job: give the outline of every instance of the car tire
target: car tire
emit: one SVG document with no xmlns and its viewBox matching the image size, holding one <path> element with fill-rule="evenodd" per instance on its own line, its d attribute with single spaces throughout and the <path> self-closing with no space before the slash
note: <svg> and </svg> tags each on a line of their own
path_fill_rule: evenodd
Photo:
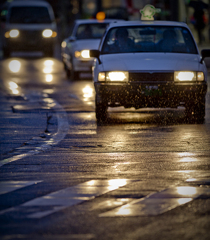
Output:
<svg viewBox="0 0 210 240">
<path fill-rule="evenodd" d="M 67 75 L 73 82 L 75 80 L 79 80 L 80 78 L 80 73 L 79 72 L 74 70 L 74 66 L 72 62 L 71 63 L 71 70 L 69 70 L 69 73 L 67 71 Z M 69 77 L 68 75 L 69 74 Z"/>
<path fill-rule="evenodd" d="M 108 108 L 106 104 L 102 103 L 98 103 L 96 99 L 95 104 L 95 110 L 96 118 L 98 122 L 105 122 L 107 119 L 107 108 Z"/>
<path fill-rule="evenodd" d="M 189 102 L 191 103 L 186 104 L 185 108 L 186 108 L 185 112 L 186 114 L 186 118 L 187 122 L 194 123 L 203 123 L 205 119 L 205 96 L 204 96 L 199 100 L 200 101 L 195 103 Z"/>
<path fill-rule="evenodd" d="M 71 73 L 66 64 L 63 62 L 65 72 L 68 79 L 70 78 L 71 74 Z"/>
</svg>

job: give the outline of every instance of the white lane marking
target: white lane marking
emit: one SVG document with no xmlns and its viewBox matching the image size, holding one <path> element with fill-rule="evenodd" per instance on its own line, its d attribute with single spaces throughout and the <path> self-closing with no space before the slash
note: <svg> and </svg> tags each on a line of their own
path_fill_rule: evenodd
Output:
<svg viewBox="0 0 210 240">
<path fill-rule="evenodd" d="M 0 195 L 3 194 L 11 192 L 19 189 L 22 188 L 35 184 L 40 183 L 38 182 L 43 182 L 41 181 L 1 181 L 0 184 Z"/>
<path fill-rule="evenodd" d="M 97 237 L 93 234 L 88 234 L 88 233 L 86 234 L 75 234 L 57 235 L 50 235 L 50 234 L 42 236 L 38 235 L 37 237 L 34 233 L 33 237 L 32 235 L 25 235 L 21 234 L 15 235 L 16 234 L 7 235 L 6 238 L 3 239 L 7 240 L 22 239 L 22 240 L 26 239 L 35 240 L 39 239 L 40 240 L 56 240 L 60 239 L 65 240 L 63 239 L 72 240 L 95 240 L 96 238 Z"/>
<path fill-rule="evenodd" d="M 52 146 L 57 144 L 63 139 L 64 139 L 68 131 L 69 127 L 68 118 L 67 119 L 67 114 L 61 105 L 54 100 L 52 99 L 44 99 L 44 101 L 48 101 L 48 105 L 52 106 L 50 107 L 56 110 L 56 114 L 58 125 L 58 129 L 56 133 L 52 135 L 52 136 L 49 140 L 45 142 L 40 146 L 35 148 L 36 149 L 31 150 L 26 153 L 14 156 L 10 158 L 0 161 L 0 167 L 1 167 L 6 164 L 34 155 L 47 150 L 51 148 Z"/>
<path fill-rule="evenodd" d="M 210 179 L 202 178 L 189 178 L 191 179 L 187 179 L 186 182 L 195 184 L 200 185 L 210 185 Z"/>
<path fill-rule="evenodd" d="M 177 207 L 184 204 L 189 202 L 198 197 L 202 194 L 209 193 L 210 189 L 208 188 L 193 187 L 185 186 L 180 186 L 182 187 L 177 187 L 166 189 L 160 192 L 152 194 L 147 197 L 141 199 L 135 200 L 130 203 L 123 206 L 106 212 L 99 215 L 101 217 L 113 217 L 124 216 L 128 217 L 137 216 L 153 216 L 161 214 Z"/>
<path fill-rule="evenodd" d="M 14 211 L 21 211 L 26 213 L 26 218 L 41 218 L 66 208 L 94 198 L 110 191 L 115 190 L 130 183 L 136 180 L 120 179 L 111 179 L 109 180 L 91 180 L 87 182 L 51 193 L 47 195 L 34 199 L 18 206 L 1 211 L 0 215 L 6 213 Z"/>
</svg>

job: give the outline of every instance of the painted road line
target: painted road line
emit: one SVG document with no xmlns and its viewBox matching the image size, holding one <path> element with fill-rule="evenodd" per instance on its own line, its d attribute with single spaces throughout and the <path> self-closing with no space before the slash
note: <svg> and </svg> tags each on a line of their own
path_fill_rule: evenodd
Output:
<svg viewBox="0 0 210 240">
<path fill-rule="evenodd" d="M 136 180 L 120 179 L 111 179 L 109 180 L 91 180 L 87 182 L 51 193 L 47 195 L 34 199 L 18 206 L 13 208 L 7 209 L 1 212 L 0 211 L 0 215 L 14 211 L 21 211 L 21 215 L 23 215 L 27 218 L 41 218 L 69 207 L 94 198 L 101 195 L 106 193 L 117 189 L 130 183 Z"/>
<path fill-rule="evenodd" d="M 51 148 L 53 146 L 57 144 L 62 140 L 64 139 L 68 131 L 69 127 L 68 121 L 67 114 L 60 104 L 55 101 L 55 100 L 48 98 L 47 98 L 43 100 L 48 106 L 56 112 L 56 114 L 58 125 L 58 129 L 56 133 L 52 135 L 52 137 L 48 140 L 44 142 L 41 146 L 37 147 L 36 147 L 32 150 L 31 150 L 26 153 L 17 155 L 0 161 L 0 167 L 1 167 L 6 164 L 34 155 L 47 150 Z"/>
<path fill-rule="evenodd" d="M 181 186 L 179 187 L 175 187 L 164 190 L 160 192 L 152 194 L 147 197 L 133 201 L 132 202 L 104 213 L 103 213 L 98 216 L 103 217 L 113 217 L 124 216 L 128 217 L 137 216 L 155 216 L 163 213 L 180 206 L 189 202 L 203 194 L 210 193 L 210 188 L 193 187 L 185 186 Z"/>
<path fill-rule="evenodd" d="M 185 181 L 192 184 L 201 185 L 210 185 L 210 179 L 202 178 L 190 178 L 192 179 L 188 179 Z"/>
<path fill-rule="evenodd" d="M 3 236 L 2 240 L 12 240 L 16 239 L 16 240 L 20 239 L 25 240 L 29 239 L 32 240 L 38 240 L 36 239 L 43 240 L 56 240 L 60 239 L 65 240 L 96 240 L 96 236 L 94 234 L 90 234 L 86 233 L 88 234 L 67 234 L 59 235 L 53 234 L 55 235 L 46 234 L 43 236 L 37 234 L 29 235 L 20 234 L 16 235 L 17 234 L 6 235 L 5 239 Z"/>
<path fill-rule="evenodd" d="M 42 182 L 43 181 L 1 181 L 0 184 L 0 195 L 3 194 L 11 192 L 19 189 L 22 188 L 32 185 Z"/>
</svg>

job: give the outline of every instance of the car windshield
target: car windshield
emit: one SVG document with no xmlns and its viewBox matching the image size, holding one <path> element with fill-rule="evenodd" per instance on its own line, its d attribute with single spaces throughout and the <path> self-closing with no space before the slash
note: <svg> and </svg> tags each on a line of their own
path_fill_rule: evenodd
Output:
<svg viewBox="0 0 210 240">
<path fill-rule="evenodd" d="M 104 33 L 106 28 L 108 24 L 106 23 L 99 23 L 97 24 L 83 24 L 79 25 L 76 34 L 76 38 L 79 39 L 100 39 Z"/>
<path fill-rule="evenodd" d="M 25 23 L 23 24 L 45 23 L 50 23 L 52 22 L 47 8 L 45 7 L 12 7 L 11 10 L 10 19 L 10 23 L 16 23 L 20 24 Z"/>
<path fill-rule="evenodd" d="M 107 34 L 102 49 L 101 53 L 104 54 L 120 53 L 137 52 L 164 52 L 183 53 L 196 54 L 198 53 L 195 44 L 191 35 L 187 28 L 181 27 L 162 27 L 158 26 L 148 27 L 144 27 L 128 26 L 130 27 L 125 27 L 111 28 Z"/>
</svg>

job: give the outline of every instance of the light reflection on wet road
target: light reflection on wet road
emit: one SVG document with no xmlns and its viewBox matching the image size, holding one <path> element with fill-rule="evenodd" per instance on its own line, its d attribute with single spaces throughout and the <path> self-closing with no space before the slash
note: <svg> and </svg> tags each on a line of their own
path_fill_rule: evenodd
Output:
<svg viewBox="0 0 210 240">
<path fill-rule="evenodd" d="M 0 215 L 17 219 L 38 218 L 51 216 L 54 222 L 49 221 L 48 226 L 50 230 L 55 229 L 61 234 L 60 230 L 52 213 L 58 214 L 63 223 L 63 227 L 72 233 L 68 226 L 75 223 L 68 217 L 73 215 L 80 225 L 91 229 L 91 233 L 97 234 L 101 229 L 96 227 L 98 222 L 105 224 L 106 220 L 101 220 L 107 217 L 118 218 L 108 221 L 113 223 L 118 222 L 120 230 L 121 227 L 118 216 L 158 216 L 157 221 L 162 218 L 161 214 L 186 204 L 192 204 L 193 200 L 203 195 L 208 200 L 209 193 L 208 182 L 210 178 L 209 169 L 210 147 L 210 96 L 208 91 L 206 119 L 205 124 L 187 124 L 183 122 L 183 109 L 173 110 L 169 109 L 165 110 L 143 109 L 138 110 L 118 108 L 109 110 L 109 118 L 106 124 L 100 125 L 96 123 L 94 108 L 95 94 L 91 80 L 70 81 L 66 79 L 62 64 L 59 60 L 51 58 L 30 59 L 12 58 L 0 62 L 0 77 L 3 88 L 10 96 L 24 96 L 35 101 L 46 103 L 42 106 L 50 108 L 50 99 L 54 99 L 62 106 L 68 118 L 69 130 L 65 132 L 66 136 L 48 151 L 39 152 L 39 154 L 27 156 L 2 167 L 1 180 L 15 179 L 14 184 L 10 182 L 3 182 L 6 186 L 19 192 L 18 181 L 22 191 L 31 197 L 23 196 L 21 201 L 15 197 L 14 206 L 10 202 L 10 208 L 1 207 Z M 178 212 L 186 221 L 199 217 L 190 215 L 182 216 L 190 210 L 183 207 L 183 213 Z M 126 225 L 130 220 L 136 229 L 140 228 L 139 220 L 144 226 L 144 220 L 138 219 L 126 220 Z M 36 180 L 42 181 L 36 186 L 38 194 L 33 194 L 33 187 L 25 190 L 22 184 L 31 187 Z M 90 198 L 90 192 L 84 191 L 80 184 L 90 184 L 94 193 Z M 174 223 L 169 212 L 164 223 L 169 224 Z M 89 221 L 83 220 L 82 212 L 91 216 Z M 124 181 L 122 185 L 114 186 L 116 179 Z M 26 225 L 34 231 L 33 227 L 26 221 L 22 222 Z M 57 114 L 61 111 L 55 108 L 51 114 Z M 114 230 L 107 224 L 108 229 L 114 234 Z M 152 230 L 154 226 L 148 224 L 148 229 Z M 26 148 L 32 150 L 33 143 Z M 201 208 L 202 200 L 200 202 L 196 208 Z M 41 222 L 39 227 L 44 232 Z M 98 180 L 103 181 L 98 186 Z M 160 229 L 165 229 L 160 223 Z M 106 190 L 102 189 L 106 183 Z M 20 223 L 19 230 L 23 227 Z M 21 114 L 18 110 L 15 114 Z M 77 194 L 83 194 L 83 198 Z M 2 201 L 6 200 L 2 196 Z"/>
<path fill-rule="evenodd" d="M 62 64 L 59 60 L 52 58 L 24 59 L 18 58 L 12 58 L 1 61 L 1 77 L 5 86 L 9 94 L 17 95 L 22 94 L 28 96 L 36 94 L 40 94 L 43 99 L 51 97 L 57 100 L 63 107 L 68 115 L 69 127 L 68 137 L 62 141 L 62 148 L 68 146 L 69 152 L 79 151 L 88 152 L 172 152 L 177 152 L 189 154 L 194 154 L 193 152 L 209 151 L 210 141 L 210 121 L 209 94 L 208 92 L 206 103 L 207 107 L 205 124 L 187 124 L 183 123 L 184 115 L 182 108 L 176 110 L 166 109 L 139 109 L 139 110 L 119 108 L 109 109 L 109 115 L 108 122 L 103 125 L 97 125 L 95 118 L 94 107 L 94 101 L 95 95 L 92 80 L 70 81 L 65 77 Z M 190 158 L 185 156 L 181 161 L 191 163 L 196 162 L 196 157 Z"/>
</svg>

